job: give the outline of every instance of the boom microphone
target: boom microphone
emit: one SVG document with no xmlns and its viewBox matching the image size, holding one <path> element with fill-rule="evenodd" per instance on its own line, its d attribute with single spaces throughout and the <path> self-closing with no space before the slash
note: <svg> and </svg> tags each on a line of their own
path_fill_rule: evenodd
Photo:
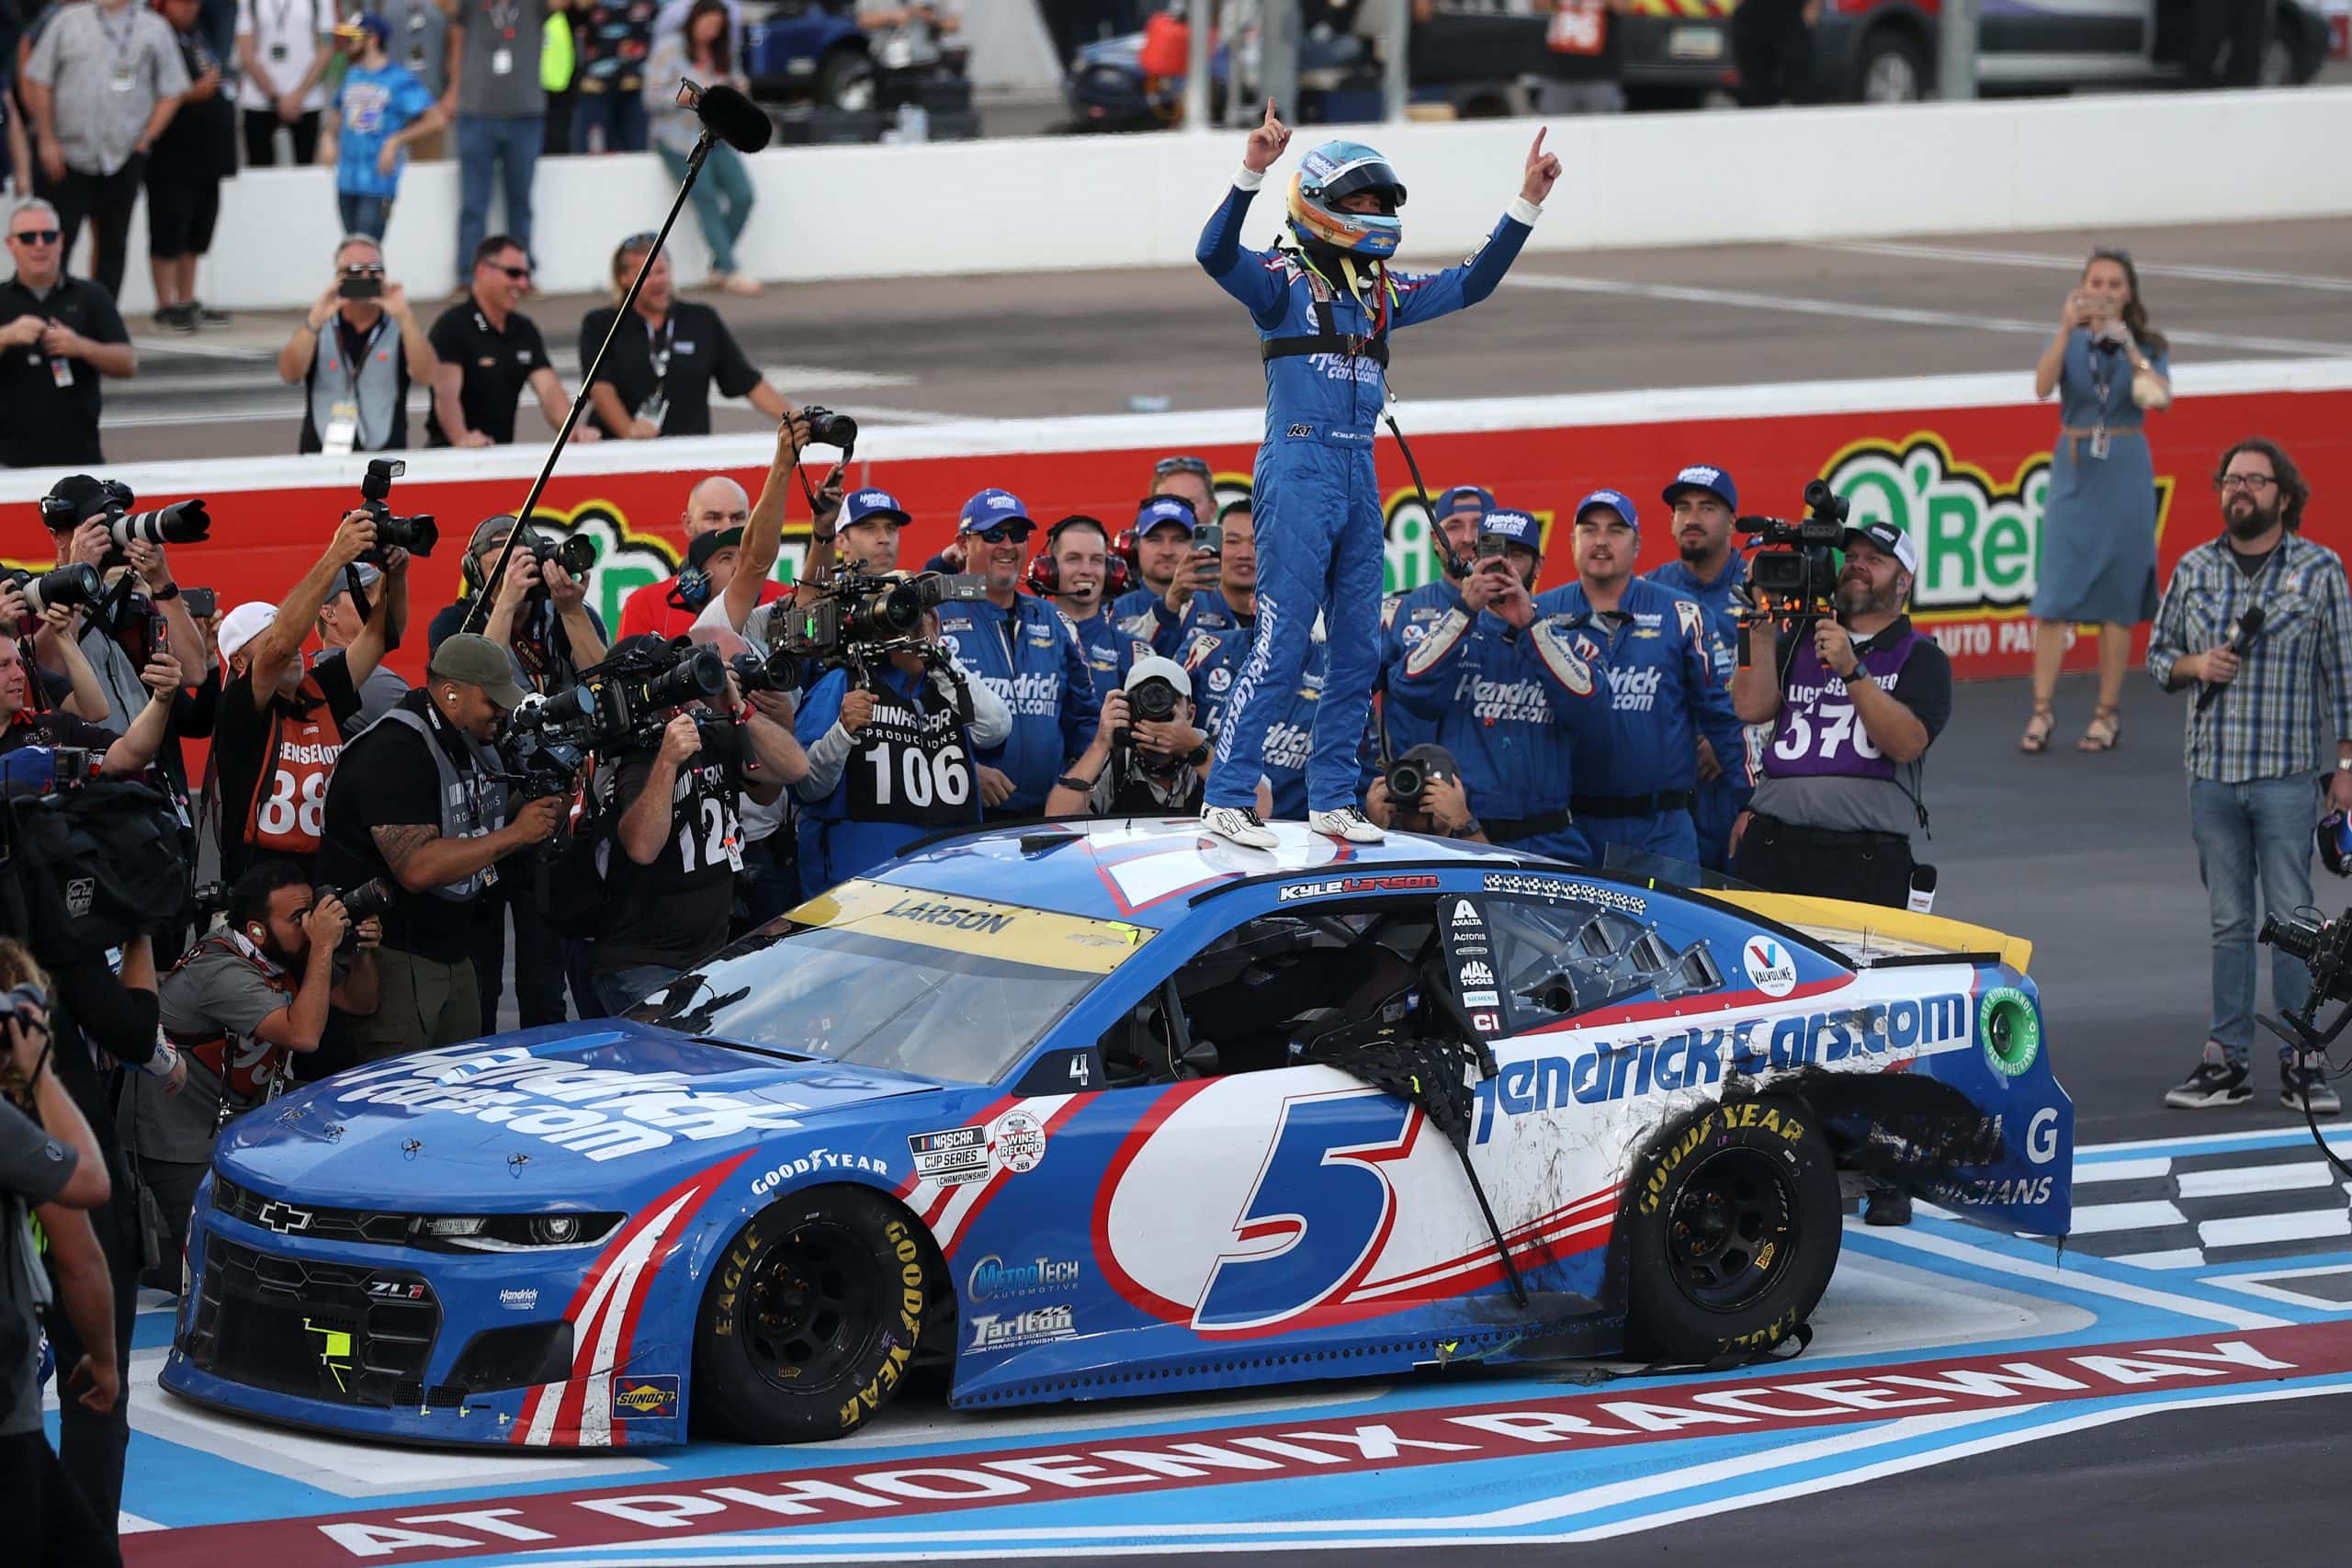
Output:
<svg viewBox="0 0 2352 1568">
<path fill-rule="evenodd" d="M 766 147 L 773 134 L 773 125 L 766 114 L 741 92 L 723 83 L 704 87 L 695 107 L 701 122 L 707 131 L 742 153 L 754 153 Z"/>
<path fill-rule="evenodd" d="M 2248 604 L 2239 616 L 2236 631 L 2226 647 L 2234 657 L 2243 660 L 2253 645 L 2260 631 L 2265 618 L 2265 609 L 2260 604 Z M 2225 688 L 2225 683 L 2209 683 L 2199 694 L 2194 711 L 2201 715 L 2215 701 Z"/>
</svg>

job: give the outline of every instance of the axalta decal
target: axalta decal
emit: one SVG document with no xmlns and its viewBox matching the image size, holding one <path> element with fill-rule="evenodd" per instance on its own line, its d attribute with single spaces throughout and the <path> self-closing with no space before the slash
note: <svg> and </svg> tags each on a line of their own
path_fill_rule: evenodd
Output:
<svg viewBox="0 0 2352 1568">
<path fill-rule="evenodd" d="M 330 1104 L 401 1106 L 420 1114 L 435 1111 L 463 1116 L 545 1141 L 599 1162 L 665 1148 L 678 1137 L 697 1141 L 731 1137 L 747 1132 L 794 1130 L 801 1105 L 753 1100 L 692 1088 L 692 1078 L 676 1072 L 641 1073 L 583 1067 L 570 1060 L 535 1058 L 526 1047 L 467 1045 L 413 1055 L 336 1078 Z"/>
<path fill-rule="evenodd" d="M 1657 1036 L 1591 1042 L 1566 1055 L 1549 1055 L 1505 1062 L 1497 1075 L 1476 1085 L 1476 1143 L 1490 1141 L 1498 1115 L 1514 1117 L 1553 1111 L 1572 1102 L 1594 1104 L 1720 1083 L 1726 1073 L 1752 1074 L 1895 1054 L 1927 1055 L 1963 1047 L 1972 1041 L 1973 1012 L 1966 996 L 1947 994 L 1926 998 L 1687 1029 Z"/>
<path fill-rule="evenodd" d="M 2047 450 L 2028 457 L 2007 482 L 1956 457 L 1942 435 L 1917 431 L 1898 443 L 1872 439 L 1850 444 L 1830 458 L 1820 476 L 1851 504 L 1851 525 L 1886 520 L 1911 536 L 1922 564 L 1914 592 L 1914 614 L 1924 622 L 1993 613 L 2020 615 L 2036 590 L 2052 460 Z M 2155 479 L 2159 537 L 2168 514 L 2176 480 L 2161 474 Z M 1948 652 L 1992 651 L 1970 647 Z"/>
</svg>

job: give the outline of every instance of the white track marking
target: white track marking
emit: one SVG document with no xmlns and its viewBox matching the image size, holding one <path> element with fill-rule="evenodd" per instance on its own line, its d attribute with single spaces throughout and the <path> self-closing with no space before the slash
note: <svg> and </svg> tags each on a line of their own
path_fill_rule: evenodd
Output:
<svg viewBox="0 0 2352 1568">
<path fill-rule="evenodd" d="M 2086 1185 L 2158 1179 L 2169 1175 L 2172 1161 L 2168 1158 L 2123 1159 L 2101 1162 L 2086 1161 L 2078 1155 L 2073 1168 L 2073 1180 L 2077 1188 Z"/>
<path fill-rule="evenodd" d="M 2177 1179 L 2179 1196 L 2183 1200 L 2329 1187 L 2335 1179 L 2332 1168 L 2323 1161 L 2315 1160 L 2306 1163 L 2244 1168 L 2181 1173 Z"/>
<path fill-rule="evenodd" d="M 2333 1209 L 2204 1221 L 2197 1226 L 2199 1246 L 2210 1248 L 2345 1236 L 2352 1236 L 2352 1211 Z"/>
<path fill-rule="evenodd" d="M 1886 1228 L 1871 1233 L 1875 1240 L 2041 1283 L 2156 1307 L 2180 1315 L 2243 1330 L 2287 1326 L 2287 1320 L 2133 1283 L 2106 1279 L 2081 1268 L 2066 1269 L 2033 1258 L 2013 1257 L 1984 1247 L 1920 1231 Z"/>
<path fill-rule="evenodd" d="M 2071 1235 L 2076 1236 L 2184 1224 L 2188 1218 L 2169 1201 L 2147 1201 L 2123 1203 L 2078 1207 L 2074 1211 Z"/>
<path fill-rule="evenodd" d="M 1979 249 L 1878 242 L 1823 242 L 1803 244 L 1800 249 L 1950 263 L 1967 266 L 2004 266 L 2053 271 L 2079 276 L 2085 263 L 2082 255 Z M 2135 261 L 2135 269 L 2143 276 L 2274 287 L 2352 295 L 2352 278 L 2316 275 L 2173 263 Z"/>
</svg>

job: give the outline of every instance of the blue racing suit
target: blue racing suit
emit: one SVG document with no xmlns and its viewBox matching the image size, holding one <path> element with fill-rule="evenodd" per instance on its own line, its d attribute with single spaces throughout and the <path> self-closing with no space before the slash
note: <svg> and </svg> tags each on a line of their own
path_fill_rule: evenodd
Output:
<svg viewBox="0 0 2352 1568">
<path fill-rule="evenodd" d="M 1343 274 L 1320 272 L 1301 253 L 1247 251 L 1239 235 L 1254 190 L 1233 187 L 1204 230 L 1195 255 L 1208 275 L 1248 309 L 1260 333 L 1268 390 L 1265 433 L 1252 480 L 1258 565 L 1258 618 L 1251 653 L 1238 679 L 1204 797 L 1211 806 L 1246 807 L 1253 796 L 1267 730 L 1300 678 L 1317 611 L 1323 615 L 1330 652 L 1308 771 L 1308 795 L 1315 810 L 1340 809 L 1355 799 L 1356 760 L 1378 665 L 1380 603 L 1385 574 L 1385 530 L 1373 449 L 1374 423 L 1385 402 L 1388 333 L 1476 304 L 1494 292 L 1531 231 L 1533 209 L 1522 204 L 1503 219 L 1472 260 L 1439 274 L 1408 276 L 1372 267 L 1368 301 L 1351 293 Z"/>
<path fill-rule="evenodd" d="M 1170 657 L 1193 631 L 1224 631 L 1245 626 L 1244 621 L 1217 588 L 1195 592 L 1181 618 L 1166 610 L 1163 594 L 1145 587 L 1124 594 L 1110 607 L 1114 622 L 1153 644 L 1163 656 Z"/>
<path fill-rule="evenodd" d="M 1699 844 L 1699 863 L 1710 871 L 1729 871 L 1728 842 L 1736 816 L 1747 808 L 1760 775 L 1760 727 L 1746 727 L 1741 752 L 1735 756 L 1716 755 L 1723 771 L 1715 779 L 1700 781 L 1690 811 Z M 1690 596 L 1705 610 L 1715 644 L 1713 650 L 1716 675 L 1727 692 L 1735 671 L 1737 642 L 1736 610 L 1730 596 L 1747 579 L 1747 560 L 1736 550 L 1729 555 L 1725 568 L 1712 583 L 1701 583 L 1680 559 L 1670 561 L 1647 573 L 1649 580 Z"/>
<path fill-rule="evenodd" d="M 1304 821 L 1308 812 L 1306 773 L 1328 667 L 1328 642 L 1312 640 L 1302 674 L 1266 731 L 1260 760 L 1262 775 L 1270 786 L 1273 818 Z M 1249 656 L 1251 638 L 1250 631 L 1238 628 L 1222 632 L 1195 631 L 1186 639 L 1180 660 L 1193 679 L 1196 711 L 1194 725 L 1214 738 L 1220 734 L 1228 712 L 1227 697 Z M 1369 735 L 1359 750 L 1357 782 L 1358 796 L 1377 773 L 1376 748 Z"/>
<path fill-rule="evenodd" d="M 802 894 L 808 897 L 880 865 L 914 840 L 942 829 L 982 819 L 973 761 L 980 748 L 1005 740 L 1011 717 L 993 692 L 965 671 L 956 672 L 973 712 L 967 725 L 961 711 L 956 679 L 934 671 L 913 675 L 887 665 L 876 669 L 869 687 L 876 698 L 871 721 L 854 737 L 837 727 L 850 679 L 842 668 L 829 671 L 809 690 L 796 716 L 795 733 L 809 758 L 810 773 L 792 787 L 799 802 L 799 859 Z"/>
<path fill-rule="evenodd" d="M 1093 672 L 1076 636 L 1057 609 L 1042 599 L 1016 592 L 1010 610 L 986 600 L 944 604 L 938 609 L 942 636 L 959 660 L 1001 697 L 1012 713 L 1012 735 L 997 746 L 981 748 L 978 761 L 1012 777 L 1015 793 L 987 814 L 997 819 L 1037 815 L 1066 764 L 1090 746 L 1100 720 Z"/>
<path fill-rule="evenodd" d="M 1133 639 L 1123 632 L 1108 606 L 1099 606 L 1096 614 L 1083 620 L 1067 619 L 1093 680 L 1094 706 L 1099 717 L 1100 705 L 1110 692 L 1119 688 L 1133 660 Z"/>
<path fill-rule="evenodd" d="M 1425 739 L 1445 747 L 1454 756 L 1470 809 L 1480 820 L 1490 841 L 1578 863 L 1590 858 L 1586 842 L 1568 812 L 1577 732 L 1605 728 L 1594 664 L 1572 647 L 1557 624 L 1539 619 L 1522 632 L 1491 612 L 1458 605 L 1444 612 L 1390 673 L 1389 695 L 1431 728 Z"/>
<path fill-rule="evenodd" d="M 1381 726 L 1386 749 L 1385 760 L 1392 762 L 1417 745 L 1437 742 L 1437 725 L 1395 697 L 1395 682 L 1406 657 L 1448 613 L 1462 605 L 1458 581 L 1444 576 L 1418 588 L 1387 596 L 1382 604 Z"/>
<path fill-rule="evenodd" d="M 1584 728 L 1576 735 L 1573 811 L 1595 857 L 1612 843 L 1691 863 L 1698 861 L 1698 843 L 1689 809 L 1697 774 L 1696 737 L 1704 734 L 1720 756 L 1737 755 L 1745 741 L 1724 683 L 1717 677 L 1704 612 L 1695 601 L 1649 580 L 1627 581 L 1617 614 L 1595 615 L 1578 581 L 1539 594 L 1536 606 L 1585 662 L 1594 667 L 1606 692 L 1606 723 Z"/>
</svg>

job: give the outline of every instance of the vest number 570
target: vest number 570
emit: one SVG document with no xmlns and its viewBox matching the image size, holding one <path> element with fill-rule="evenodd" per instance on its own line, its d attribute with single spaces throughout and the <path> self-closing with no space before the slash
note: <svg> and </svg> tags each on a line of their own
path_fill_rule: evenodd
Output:
<svg viewBox="0 0 2352 1568">
<path fill-rule="evenodd" d="M 1877 760 L 1881 753 L 1858 718 L 1852 703 L 1824 700 L 1814 710 L 1819 719 L 1818 755 L 1831 758 L 1849 740 L 1853 750 L 1862 758 Z M 1805 708 L 1785 707 L 1783 730 L 1774 746 L 1775 754 L 1786 761 L 1795 761 L 1815 751 L 1815 738 Z"/>
</svg>

